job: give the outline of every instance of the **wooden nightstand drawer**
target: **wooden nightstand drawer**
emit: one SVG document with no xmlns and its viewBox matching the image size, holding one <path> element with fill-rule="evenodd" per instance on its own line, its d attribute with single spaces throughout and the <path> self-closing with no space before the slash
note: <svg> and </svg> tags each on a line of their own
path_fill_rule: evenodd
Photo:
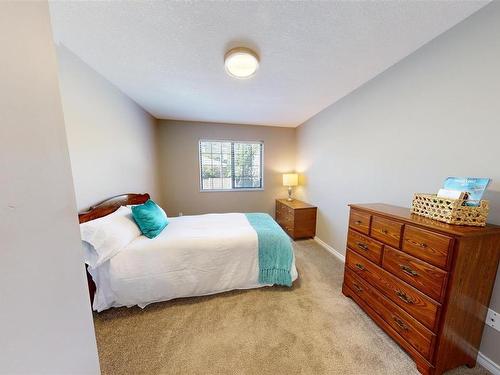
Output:
<svg viewBox="0 0 500 375">
<path fill-rule="evenodd" d="M 317 208 L 304 202 L 296 200 L 290 201 L 284 199 L 276 200 L 276 220 L 278 223 L 292 239 L 310 238 L 315 236 Z"/>
</svg>

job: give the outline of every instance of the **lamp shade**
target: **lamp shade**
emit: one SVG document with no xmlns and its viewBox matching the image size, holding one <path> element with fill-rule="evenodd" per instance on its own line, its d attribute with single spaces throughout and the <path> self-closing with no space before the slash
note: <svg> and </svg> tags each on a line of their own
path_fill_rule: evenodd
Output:
<svg viewBox="0 0 500 375">
<path fill-rule="evenodd" d="M 283 174 L 283 186 L 297 186 L 298 184 L 298 174 L 292 173 L 288 173 L 290 174 Z"/>
</svg>

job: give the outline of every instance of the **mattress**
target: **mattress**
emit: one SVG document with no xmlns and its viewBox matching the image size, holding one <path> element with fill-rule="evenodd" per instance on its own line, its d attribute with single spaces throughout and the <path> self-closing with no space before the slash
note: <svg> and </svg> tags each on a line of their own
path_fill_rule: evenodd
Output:
<svg viewBox="0 0 500 375">
<path fill-rule="evenodd" d="M 258 236 L 244 214 L 238 213 L 227 214 L 212 214 L 169 218 L 169 224 L 159 236 L 151 240 L 143 236 L 138 237 L 111 259 L 95 269 L 89 269 L 97 288 L 93 305 L 94 310 L 100 311 L 113 307 L 137 305 L 143 307 L 151 303 L 177 298 L 207 295 L 237 289 L 247 289 L 268 286 L 259 284 Z M 292 281 L 298 277 L 294 257 L 291 269 Z"/>
</svg>

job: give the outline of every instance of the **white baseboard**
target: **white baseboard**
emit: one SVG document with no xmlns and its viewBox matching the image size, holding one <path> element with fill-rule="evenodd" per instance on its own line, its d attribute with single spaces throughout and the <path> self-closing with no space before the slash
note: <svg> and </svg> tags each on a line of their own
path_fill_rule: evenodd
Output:
<svg viewBox="0 0 500 375">
<path fill-rule="evenodd" d="M 500 365 L 492 361 L 491 359 L 479 352 L 477 359 L 477 363 L 494 375 L 500 375 Z M 314 239 L 316 242 L 330 253 L 344 263 L 345 263 L 345 256 L 323 241 L 319 237 L 315 236 Z"/>
<path fill-rule="evenodd" d="M 344 263 L 345 263 L 345 256 L 326 243 L 316 236 L 314 238 L 315 241 L 333 255 L 337 258 Z"/>
<path fill-rule="evenodd" d="M 489 358 L 484 355 L 480 352 L 479 351 L 477 359 L 477 363 L 483 367 L 491 373 L 491 374 L 496 375 L 500 375 L 500 365 L 494 362 Z"/>
</svg>

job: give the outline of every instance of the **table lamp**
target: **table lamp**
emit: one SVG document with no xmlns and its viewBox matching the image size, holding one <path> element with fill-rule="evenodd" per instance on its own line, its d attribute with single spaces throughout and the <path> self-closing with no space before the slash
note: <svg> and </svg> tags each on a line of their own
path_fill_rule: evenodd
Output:
<svg viewBox="0 0 500 375">
<path fill-rule="evenodd" d="M 292 187 L 298 185 L 298 174 L 294 173 L 286 173 L 288 174 L 283 174 L 283 186 L 287 186 L 288 188 L 288 201 L 293 201 L 292 194 Z"/>
</svg>

